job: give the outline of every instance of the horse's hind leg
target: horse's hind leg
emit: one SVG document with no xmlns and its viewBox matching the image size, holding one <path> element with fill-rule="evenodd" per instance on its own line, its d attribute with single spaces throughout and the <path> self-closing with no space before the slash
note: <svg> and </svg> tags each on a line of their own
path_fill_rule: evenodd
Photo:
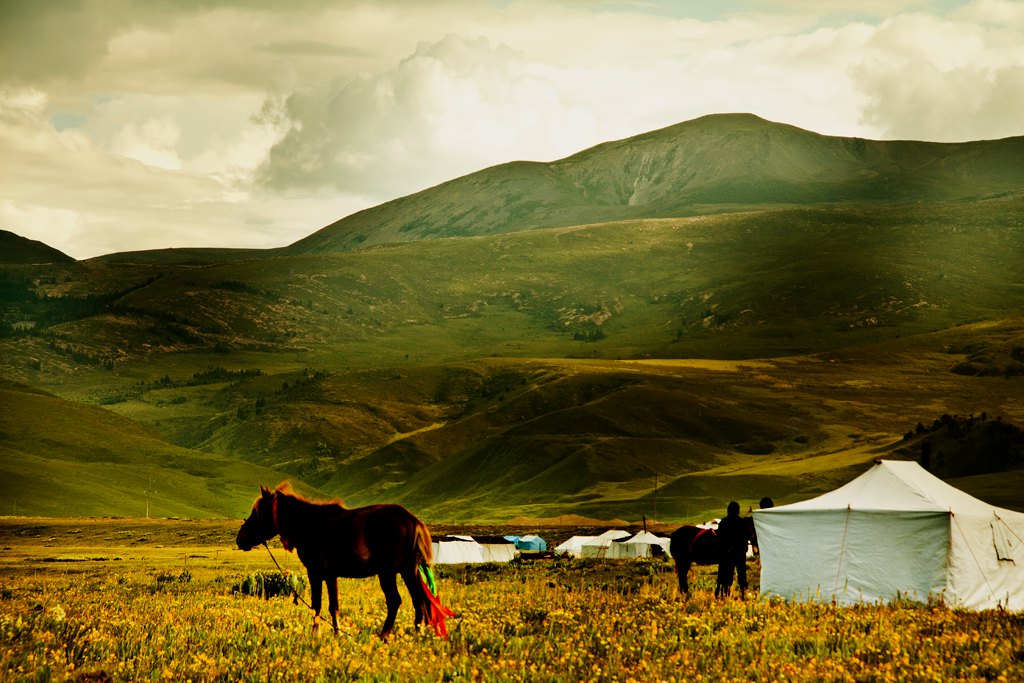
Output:
<svg viewBox="0 0 1024 683">
<path fill-rule="evenodd" d="M 401 575 L 408 591 L 414 607 L 415 615 L 415 625 L 420 626 L 423 620 L 426 600 L 423 587 L 417 576 L 417 571 L 414 567 L 413 569 L 402 569 Z"/>
<path fill-rule="evenodd" d="M 337 577 L 331 577 L 326 580 L 328 595 L 328 609 L 331 617 L 333 630 L 336 635 L 339 631 L 338 627 L 337 616 L 339 608 L 338 599 L 338 581 Z"/>
<path fill-rule="evenodd" d="M 381 573 L 379 576 L 379 582 L 382 590 L 385 596 L 387 608 L 387 615 L 386 620 L 379 635 L 382 640 L 386 640 L 392 632 L 398 611 L 402 601 L 397 586 L 397 573 Z"/>
</svg>

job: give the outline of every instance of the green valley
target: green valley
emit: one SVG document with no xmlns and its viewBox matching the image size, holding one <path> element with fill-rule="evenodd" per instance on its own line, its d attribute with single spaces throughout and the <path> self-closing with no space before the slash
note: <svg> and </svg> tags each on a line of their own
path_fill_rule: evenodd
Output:
<svg viewBox="0 0 1024 683">
<path fill-rule="evenodd" d="M 944 145 L 831 138 L 745 116 L 711 117 L 594 148 L 559 162 L 497 166 L 352 216 L 279 250 L 182 249 L 114 254 L 76 263 L 47 248 L 3 236 L 18 258 L 0 258 L 3 497 L 29 515 L 139 515 L 147 490 L 159 516 L 237 516 L 245 513 L 257 486 L 289 477 L 305 490 L 356 504 L 396 500 L 434 521 L 486 521 L 579 514 L 601 518 L 688 520 L 720 515 L 728 499 L 795 501 L 845 482 L 878 457 L 918 458 L 924 436 L 913 431 L 944 416 L 986 415 L 985 423 L 1024 424 L 1024 170 L 1019 164 L 1023 139 Z M 955 483 L 998 504 L 1024 510 L 1024 469 L 1011 438 L 995 471 L 991 452 L 961 434 L 934 440 Z"/>
</svg>

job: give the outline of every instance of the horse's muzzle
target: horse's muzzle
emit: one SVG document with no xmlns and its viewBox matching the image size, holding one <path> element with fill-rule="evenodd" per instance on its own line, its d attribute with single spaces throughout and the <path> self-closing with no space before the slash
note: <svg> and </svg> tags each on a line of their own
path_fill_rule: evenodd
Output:
<svg viewBox="0 0 1024 683">
<path fill-rule="evenodd" d="M 253 541 L 240 531 L 236 537 L 236 546 L 243 551 L 249 551 L 259 544 Z"/>
</svg>

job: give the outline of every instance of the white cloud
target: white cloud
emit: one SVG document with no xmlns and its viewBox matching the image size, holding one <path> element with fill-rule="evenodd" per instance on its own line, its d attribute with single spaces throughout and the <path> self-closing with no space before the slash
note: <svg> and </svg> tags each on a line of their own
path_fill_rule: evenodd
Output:
<svg viewBox="0 0 1024 683">
<path fill-rule="evenodd" d="M 176 147 L 181 134 L 180 128 L 170 119 L 149 119 L 142 124 L 128 123 L 114 140 L 111 149 L 116 154 L 139 161 L 149 166 L 173 170 L 180 169 L 182 165 Z"/>
<path fill-rule="evenodd" d="M 1024 21 L 1018 21 L 1016 27 L 1005 24 L 974 23 L 980 17 L 1006 16 L 1000 4 L 985 0 L 968 7 L 948 19 L 925 13 L 907 14 L 883 22 L 866 45 L 863 59 L 852 71 L 853 85 L 867 96 L 863 114 L 865 122 L 878 128 L 884 137 L 952 141 L 1004 137 L 1024 134 L 1024 119 L 1019 114 L 1024 108 Z"/>
<path fill-rule="evenodd" d="M 260 175 L 267 186 L 279 189 L 313 186 L 332 186 L 342 190 L 384 196 L 415 191 L 428 184 L 460 175 L 497 162 L 522 158 L 555 158 L 575 151 L 593 141 L 597 123 L 588 108 L 563 99 L 556 85 L 534 71 L 522 53 L 484 39 L 448 35 L 438 42 L 424 43 L 388 72 L 336 80 L 323 87 L 309 87 L 269 101 L 269 108 L 278 119 L 288 122 L 289 130 L 272 150 Z"/>
<path fill-rule="evenodd" d="M 808 12 L 806 2 L 757 0 L 701 5 L 699 17 L 680 3 L 589 3 L 531 0 L 352 3 L 316 0 L 288 3 L 146 3 L 129 0 L 83 0 L 75 3 L 14 3 L 0 14 L 0 104 L 0 216 L 3 226 L 83 257 L 113 250 L 186 245 L 275 246 L 291 242 L 349 213 L 486 166 L 516 159 L 553 160 L 605 140 L 624 137 L 714 112 L 745 111 L 828 134 L 948 140 L 1024 135 L 1024 3 L 1016 1 L 824 0 Z"/>
<path fill-rule="evenodd" d="M 311 197 L 308 208 L 291 205 L 294 212 L 292 219 L 279 210 L 274 220 L 252 223 L 254 207 L 260 206 L 260 201 L 239 203 L 234 189 L 209 176 L 147 164 L 100 147 L 86 133 L 74 128 L 58 131 L 49 122 L 38 98 L 23 93 L 0 98 L 0 177 L 0 225 L 23 236 L 43 241 L 79 259 L 115 251 L 176 246 L 231 246 L 274 247 L 293 241 L 312 220 L 325 224 L 323 201 Z M 134 152 L 170 150 L 176 135 L 174 129 L 158 121 L 151 126 L 142 125 L 124 140 L 138 142 Z"/>
</svg>

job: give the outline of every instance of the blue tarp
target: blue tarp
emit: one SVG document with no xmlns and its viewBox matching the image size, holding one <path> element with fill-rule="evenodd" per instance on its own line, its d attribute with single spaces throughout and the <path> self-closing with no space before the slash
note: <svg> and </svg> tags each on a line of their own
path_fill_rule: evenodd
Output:
<svg viewBox="0 0 1024 683">
<path fill-rule="evenodd" d="M 517 537 L 515 541 L 517 550 L 524 551 L 543 551 L 547 550 L 547 544 L 544 539 L 536 535 L 531 534 L 526 536 Z"/>
</svg>

